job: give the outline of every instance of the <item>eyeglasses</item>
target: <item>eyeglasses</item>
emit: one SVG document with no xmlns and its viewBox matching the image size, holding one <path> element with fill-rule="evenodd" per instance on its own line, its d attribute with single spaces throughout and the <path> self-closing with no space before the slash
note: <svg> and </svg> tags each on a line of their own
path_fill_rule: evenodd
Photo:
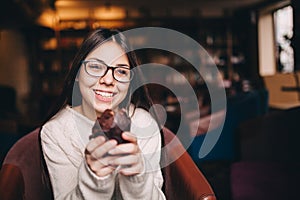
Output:
<svg viewBox="0 0 300 200">
<path fill-rule="evenodd" d="M 118 81 L 123 83 L 130 82 L 132 79 L 134 74 L 133 71 L 130 70 L 130 68 L 118 66 L 117 67 L 111 66 L 108 65 L 101 60 L 85 60 L 81 62 L 84 64 L 85 70 L 90 76 L 98 77 L 102 77 L 106 75 L 109 69 L 111 69 L 112 70 L 113 78 Z"/>
</svg>

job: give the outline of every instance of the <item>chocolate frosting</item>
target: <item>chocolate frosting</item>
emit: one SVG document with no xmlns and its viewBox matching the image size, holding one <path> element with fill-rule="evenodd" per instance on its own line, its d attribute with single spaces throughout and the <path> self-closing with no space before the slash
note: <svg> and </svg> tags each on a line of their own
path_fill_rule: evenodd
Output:
<svg viewBox="0 0 300 200">
<path fill-rule="evenodd" d="M 114 139 L 119 143 L 117 144 L 129 142 L 125 140 L 124 140 L 121 135 L 123 131 L 130 131 L 131 121 L 130 117 L 129 117 L 124 109 L 121 109 L 117 112 L 116 113 L 110 109 L 106 109 L 100 117 L 98 117 L 92 129 L 92 134 L 89 139 L 94 138 L 100 135 L 105 136 L 108 140 L 110 139 Z"/>
</svg>

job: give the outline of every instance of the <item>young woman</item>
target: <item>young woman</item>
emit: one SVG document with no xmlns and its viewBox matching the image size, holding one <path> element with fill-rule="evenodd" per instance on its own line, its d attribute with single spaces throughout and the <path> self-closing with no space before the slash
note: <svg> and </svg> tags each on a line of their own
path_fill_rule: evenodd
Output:
<svg viewBox="0 0 300 200">
<path fill-rule="evenodd" d="M 63 90 L 58 102 L 41 129 L 41 141 L 43 153 L 50 178 L 52 188 L 55 199 L 154 199 L 165 199 L 162 189 L 163 177 L 159 164 L 160 160 L 161 141 L 162 137 L 157 123 L 148 111 L 152 105 L 145 86 L 142 85 L 142 79 L 135 55 L 130 49 L 126 38 L 119 31 L 104 29 L 99 29 L 92 32 L 83 42 L 77 54 L 74 59 Z M 123 132 L 122 137 L 129 143 L 117 144 L 116 140 L 106 140 L 102 135 L 93 139 L 89 139 L 96 120 L 107 108 L 116 112 L 120 109 L 126 109 L 131 119 L 131 127 L 129 132 Z M 133 88 L 140 88 L 134 92 Z"/>
</svg>

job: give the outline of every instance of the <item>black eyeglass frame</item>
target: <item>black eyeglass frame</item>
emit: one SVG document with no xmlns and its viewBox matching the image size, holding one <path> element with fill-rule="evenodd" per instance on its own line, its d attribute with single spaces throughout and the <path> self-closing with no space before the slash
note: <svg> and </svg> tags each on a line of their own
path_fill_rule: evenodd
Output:
<svg viewBox="0 0 300 200">
<path fill-rule="evenodd" d="M 96 59 L 94 60 L 84 60 L 81 62 L 84 66 L 85 72 L 89 75 L 95 77 L 104 77 L 111 68 L 112 72 L 112 75 L 115 80 L 122 83 L 127 83 L 131 81 L 133 79 L 134 73 L 130 68 L 119 66 L 113 66 L 107 65 L 104 61 Z M 100 76 L 94 75 L 89 73 L 87 69 L 87 65 L 86 64 L 90 62 L 98 62 L 104 64 L 106 66 L 106 70 L 102 76 Z M 129 70 L 130 72 L 130 77 L 128 81 L 121 81 L 115 78 L 115 74 L 114 73 L 115 69 L 121 69 L 119 68 Z"/>
</svg>

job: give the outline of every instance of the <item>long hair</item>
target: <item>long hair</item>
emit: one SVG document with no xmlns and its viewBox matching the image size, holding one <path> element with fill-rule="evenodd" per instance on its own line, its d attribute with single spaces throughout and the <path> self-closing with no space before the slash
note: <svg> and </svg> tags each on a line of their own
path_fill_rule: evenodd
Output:
<svg viewBox="0 0 300 200">
<path fill-rule="evenodd" d="M 83 42 L 80 47 L 72 62 L 71 67 L 66 77 L 62 91 L 56 102 L 55 101 L 50 111 L 42 123 L 43 125 L 68 105 L 72 105 L 75 106 L 81 103 L 82 98 L 76 78 L 81 66 L 82 66 L 82 62 L 88 55 L 91 52 L 102 44 L 107 41 L 113 41 L 120 45 L 126 53 L 128 58 L 131 69 L 135 68 L 135 74 L 131 82 L 125 99 L 121 102 L 120 107 L 124 107 L 129 106 L 130 103 L 134 105 L 134 110 L 139 107 L 149 111 L 153 104 L 148 91 L 147 87 L 144 83 L 143 75 L 141 71 L 138 66 L 139 64 L 134 51 L 133 52 L 126 38 L 122 33 L 117 30 L 112 29 L 97 29 L 88 34 L 88 35 Z M 47 180 L 49 176 L 49 172 L 43 156 L 41 156 L 42 174 L 43 179 Z M 150 112 L 160 127 L 159 121 L 157 116 L 155 112 Z M 164 138 L 162 129 L 160 130 L 162 142 L 162 147 L 164 144 Z M 51 185 L 47 183 L 47 187 L 53 192 L 53 189 Z M 40 148 L 42 152 L 41 140 L 40 141 Z M 138 88 L 134 91 L 132 91 L 132 88 Z"/>
</svg>

